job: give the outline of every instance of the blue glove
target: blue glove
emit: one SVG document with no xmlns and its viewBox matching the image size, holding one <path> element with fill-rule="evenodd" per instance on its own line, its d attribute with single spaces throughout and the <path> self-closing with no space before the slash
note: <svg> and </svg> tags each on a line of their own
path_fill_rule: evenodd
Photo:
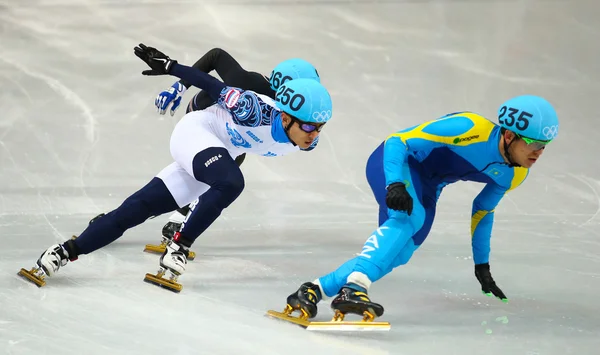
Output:
<svg viewBox="0 0 600 355">
<path fill-rule="evenodd" d="M 170 112 L 171 116 L 173 116 L 175 112 L 181 104 L 182 96 L 186 92 L 186 87 L 179 82 L 175 82 L 168 90 L 163 91 L 159 94 L 155 100 L 155 105 L 160 115 L 164 115 L 169 105 L 172 103 L 172 106 Z"/>
</svg>

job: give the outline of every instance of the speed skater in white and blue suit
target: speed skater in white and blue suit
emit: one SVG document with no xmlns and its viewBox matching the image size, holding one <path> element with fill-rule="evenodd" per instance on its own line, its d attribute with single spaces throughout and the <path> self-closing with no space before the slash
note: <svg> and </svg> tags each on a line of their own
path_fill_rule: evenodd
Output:
<svg viewBox="0 0 600 355">
<path fill-rule="evenodd" d="M 525 95 L 511 98 L 499 107 L 497 124 L 473 112 L 458 112 L 393 133 L 373 151 L 366 164 L 366 176 L 379 207 L 379 226 L 366 241 L 359 255 L 347 261 L 336 270 L 311 282 L 307 282 L 287 298 L 287 311 L 300 310 L 304 318 L 313 318 L 317 313 L 317 304 L 324 296 L 334 297 L 330 306 L 337 312 L 364 315 L 371 319 L 383 315 L 384 307 L 370 300 L 368 293 L 369 286 L 397 267 L 407 263 L 429 234 L 435 215 L 437 201 L 444 187 L 458 181 L 471 181 L 484 184 L 483 188 L 473 201 L 471 219 L 471 236 L 475 275 L 484 294 L 496 297 L 506 303 L 508 299 L 492 278 L 489 265 L 490 243 L 495 208 L 506 193 L 521 185 L 528 175 L 529 170 L 540 157 L 546 147 L 558 134 L 559 122 L 555 110 L 547 100 L 538 96 Z"/>
</svg>

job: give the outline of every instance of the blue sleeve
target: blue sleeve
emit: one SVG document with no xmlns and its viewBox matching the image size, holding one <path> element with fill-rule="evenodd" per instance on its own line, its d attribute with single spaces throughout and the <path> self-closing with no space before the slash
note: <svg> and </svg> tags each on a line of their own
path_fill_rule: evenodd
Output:
<svg viewBox="0 0 600 355">
<path fill-rule="evenodd" d="M 402 175 L 402 167 L 407 157 L 409 151 L 419 154 L 426 155 L 432 150 L 439 147 L 446 146 L 450 147 L 469 144 L 481 141 L 484 137 L 477 136 L 477 138 L 468 142 L 460 140 L 460 136 L 467 135 L 476 126 L 469 114 L 453 114 L 406 129 L 395 133 L 391 135 L 386 139 L 384 149 L 384 168 L 386 179 L 386 186 L 396 182 L 401 182 L 405 179 Z"/>
<path fill-rule="evenodd" d="M 491 236 L 494 219 L 494 212 L 496 207 L 507 191 L 507 190 L 494 183 L 491 183 L 486 185 L 474 200 L 472 207 L 471 224 L 472 248 L 474 263 L 479 264 L 487 263 L 489 261 Z"/>
<path fill-rule="evenodd" d="M 216 101 L 219 97 L 221 92 L 226 86 L 225 84 L 212 76 L 195 68 L 175 63 L 171 69 L 170 74 L 177 77 L 194 86 L 206 91 L 211 98 Z"/>
<path fill-rule="evenodd" d="M 396 182 L 402 182 L 404 179 L 402 175 L 402 166 L 406 158 L 407 152 L 407 146 L 399 137 L 391 135 L 385 142 L 383 158 L 384 160 L 384 170 L 386 181 L 386 186 Z"/>
<path fill-rule="evenodd" d="M 512 177 L 507 183 L 507 187 L 503 187 L 495 183 L 487 184 L 474 200 L 472 205 L 471 226 L 472 245 L 473 257 L 475 264 L 480 264 L 489 262 L 490 249 L 490 244 L 494 219 L 494 212 L 496 207 L 504 196 L 504 195 L 522 184 L 528 175 L 529 170 L 521 167 L 512 168 L 513 173 Z"/>
</svg>

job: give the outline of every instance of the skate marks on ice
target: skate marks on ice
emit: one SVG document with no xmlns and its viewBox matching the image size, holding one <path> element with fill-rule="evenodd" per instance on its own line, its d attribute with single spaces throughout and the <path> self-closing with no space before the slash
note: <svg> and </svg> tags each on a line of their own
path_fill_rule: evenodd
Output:
<svg viewBox="0 0 600 355">
<path fill-rule="evenodd" d="M 13 354 L 29 354 L 44 349 L 49 353 L 65 353 L 64 344 L 69 343 L 68 353 L 103 354 L 148 354 L 181 353 L 232 354 L 244 349 L 243 354 L 304 354 L 307 348 L 318 348 L 319 352 L 331 354 L 387 354 L 373 345 L 365 345 L 369 340 L 352 343 L 347 340 L 304 332 L 300 329 L 276 323 L 266 317 L 260 307 L 230 301 L 230 293 L 245 287 L 243 282 L 232 285 L 230 290 L 225 287 L 211 287 L 210 283 L 203 288 L 212 296 L 204 296 L 201 288 L 196 287 L 193 291 L 175 294 L 149 286 L 142 282 L 137 275 L 128 272 L 121 280 L 115 280 L 110 284 L 97 285 L 89 280 L 78 283 L 73 282 L 74 278 L 57 280 L 48 287 L 37 288 L 18 280 L 19 287 L 2 288 L 0 299 L 3 311 L 0 317 L 0 353 Z M 251 301 L 251 292 L 243 292 L 246 299 Z M 77 272 L 77 278 L 85 279 L 83 272 Z"/>
</svg>

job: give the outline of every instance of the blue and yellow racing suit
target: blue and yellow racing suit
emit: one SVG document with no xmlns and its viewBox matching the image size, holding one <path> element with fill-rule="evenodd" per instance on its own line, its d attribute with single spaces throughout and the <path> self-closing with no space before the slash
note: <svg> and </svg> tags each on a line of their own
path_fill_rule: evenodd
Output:
<svg viewBox="0 0 600 355">
<path fill-rule="evenodd" d="M 500 127 L 480 115 L 470 112 L 459 112 L 400 131 L 389 136 L 371 155 L 367 163 L 366 172 L 368 182 L 379 205 L 379 227 L 364 244 L 361 254 L 345 263 L 335 271 L 318 279 L 325 294 L 331 296 L 337 294 L 351 273 L 358 272 L 367 276 L 370 283 L 378 280 L 396 267 L 407 263 L 428 235 L 434 219 L 437 201 L 444 186 L 461 180 L 485 183 L 484 187 L 473 201 L 471 223 L 472 250 L 475 264 L 487 263 L 489 259 L 491 233 L 495 208 L 504 195 L 521 184 L 528 175 L 528 168 L 513 167 L 506 163 L 500 152 L 499 145 L 501 136 Z M 405 212 L 388 209 L 385 201 L 386 187 L 395 182 L 404 182 L 413 200 L 413 210 L 410 216 Z"/>
</svg>

